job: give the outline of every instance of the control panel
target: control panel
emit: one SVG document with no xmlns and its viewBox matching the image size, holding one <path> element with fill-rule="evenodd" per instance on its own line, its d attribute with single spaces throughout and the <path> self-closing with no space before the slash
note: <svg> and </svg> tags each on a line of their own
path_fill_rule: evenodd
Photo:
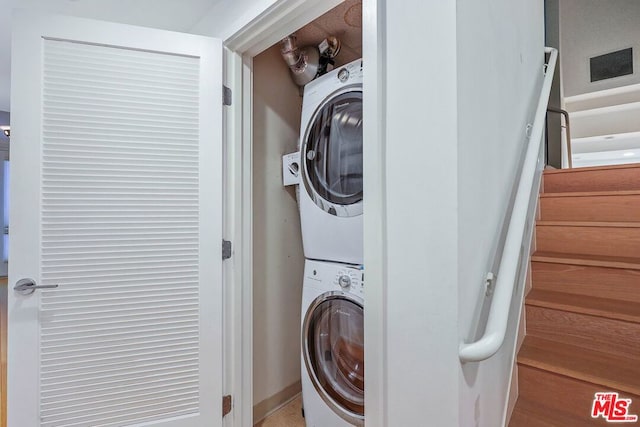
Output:
<svg viewBox="0 0 640 427">
<path fill-rule="evenodd" d="M 340 269 L 337 273 L 334 280 L 334 284 L 343 291 L 352 293 L 362 297 L 364 292 L 364 271 L 361 269 L 351 268 L 345 267 L 344 269 Z"/>
<path fill-rule="evenodd" d="M 343 83 L 347 83 L 351 79 L 356 77 L 361 78 L 363 73 L 362 68 L 362 60 L 358 60 L 360 61 L 355 61 L 344 66 L 340 68 L 337 74 L 337 79 Z"/>
</svg>

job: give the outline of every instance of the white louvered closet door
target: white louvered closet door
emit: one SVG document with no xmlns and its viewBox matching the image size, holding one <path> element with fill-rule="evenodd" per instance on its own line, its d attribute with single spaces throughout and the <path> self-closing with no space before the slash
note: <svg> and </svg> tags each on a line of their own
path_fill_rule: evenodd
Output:
<svg viewBox="0 0 640 427">
<path fill-rule="evenodd" d="M 9 290 L 8 427 L 109 426 L 221 426 L 222 385 L 222 276 L 221 267 L 222 209 L 222 168 L 221 43 L 216 39 L 59 16 L 35 16 L 21 13 L 15 16 L 12 67 L 12 142 Z M 37 285 L 47 287 L 26 295 L 12 289 L 20 279 L 31 279 Z"/>
</svg>

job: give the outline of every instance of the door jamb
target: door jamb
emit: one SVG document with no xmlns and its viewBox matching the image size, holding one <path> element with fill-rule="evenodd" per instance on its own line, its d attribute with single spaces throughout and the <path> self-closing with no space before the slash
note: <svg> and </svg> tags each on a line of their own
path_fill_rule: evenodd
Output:
<svg viewBox="0 0 640 427">
<path fill-rule="evenodd" d="M 227 110 L 224 122 L 226 136 L 225 159 L 225 235 L 231 237 L 234 243 L 234 256 L 225 268 L 225 347 L 224 391 L 233 391 L 234 410 L 225 422 L 224 426 L 249 427 L 253 425 L 253 311 L 252 170 L 253 57 L 294 31 L 341 3 L 344 0 L 279 0 L 261 14 L 224 41 L 224 83 L 233 90 L 234 103 Z M 384 229 L 385 224 L 384 195 L 384 81 L 383 65 L 384 53 L 384 0 L 363 0 L 363 56 L 367 69 L 364 80 L 364 90 L 370 102 L 364 101 L 364 111 L 370 125 L 365 125 L 364 169 L 367 177 L 364 181 L 364 192 L 367 198 L 364 232 L 365 240 L 365 264 L 369 273 L 365 293 L 368 308 L 365 312 L 366 393 L 367 425 L 371 427 L 386 426 L 386 369 L 384 345 L 386 313 L 384 301 L 385 288 Z"/>
</svg>

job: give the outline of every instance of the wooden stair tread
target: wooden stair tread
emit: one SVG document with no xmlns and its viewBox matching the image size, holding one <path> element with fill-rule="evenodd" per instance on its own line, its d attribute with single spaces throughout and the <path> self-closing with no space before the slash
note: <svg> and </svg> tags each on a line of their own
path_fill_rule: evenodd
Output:
<svg viewBox="0 0 640 427">
<path fill-rule="evenodd" d="M 601 298 L 592 296 L 579 295 L 553 291 L 537 289 L 533 288 L 526 297 L 526 304 L 540 307 L 544 307 L 553 309 L 602 317 L 630 322 L 640 323 L 640 304 L 636 302 Z"/>
<path fill-rule="evenodd" d="M 630 164 L 628 165 L 620 165 L 584 168 L 579 168 L 568 170 L 545 171 L 543 175 L 543 193 L 578 192 L 611 191 L 629 191 L 640 190 L 640 164 Z"/>
<path fill-rule="evenodd" d="M 588 295 L 596 297 L 640 303 L 640 270 L 579 265 L 564 264 L 533 261 L 531 267 L 532 288 L 567 293 L 567 294 Z"/>
<path fill-rule="evenodd" d="M 636 163 L 631 163 L 631 164 L 600 166 L 584 167 L 568 169 L 547 169 L 542 172 L 546 175 L 557 174 L 561 174 L 581 172 L 597 171 L 610 170 L 627 169 L 632 168 L 640 168 L 640 164 Z"/>
<path fill-rule="evenodd" d="M 576 222 L 553 222 L 552 225 L 547 225 L 543 222 L 538 222 L 535 232 L 536 238 L 536 247 L 538 251 L 571 254 L 582 254 L 594 256 L 604 256 L 616 258 L 621 255 L 629 257 L 640 258 L 640 223 L 636 222 L 632 223 L 612 223 L 605 224 L 589 223 L 591 226 Z"/>
<path fill-rule="evenodd" d="M 592 197 L 613 196 L 611 197 L 620 196 L 627 196 L 640 195 L 640 190 L 621 190 L 615 191 L 603 191 L 581 192 L 568 192 L 546 193 L 540 193 L 540 198 L 551 198 L 560 197 L 564 198 L 571 197 Z"/>
<path fill-rule="evenodd" d="M 584 426 L 584 422 L 570 415 L 565 413 L 522 397 L 519 397 L 517 401 L 509 423 L 509 427 L 559 427 Z"/>
<path fill-rule="evenodd" d="M 633 359 L 563 343 L 527 335 L 518 355 L 518 363 L 601 386 L 605 389 L 627 393 L 640 397 L 640 365 Z"/>
<path fill-rule="evenodd" d="M 538 337 L 598 351 L 606 349 L 607 353 L 621 355 L 619 356 L 636 359 L 640 353 L 640 324 L 635 322 L 629 322 L 586 314 L 554 309 L 527 304 L 525 308 L 526 318 L 526 335 Z"/>
<path fill-rule="evenodd" d="M 558 221 L 540 220 L 536 222 L 536 226 L 553 226 L 576 227 L 601 227 L 624 228 L 640 228 L 640 222 L 620 222 L 586 221 Z"/>
<path fill-rule="evenodd" d="M 622 223 L 626 222 L 635 223 L 640 222 L 640 190 L 622 190 L 620 191 L 597 191 L 544 193 L 540 194 L 539 203 L 540 220 L 544 221 L 593 222 L 599 222 L 611 225 L 610 223 Z"/>
<path fill-rule="evenodd" d="M 577 427 L 590 426 L 611 426 L 604 418 L 595 419 L 591 417 L 591 412 L 595 393 L 603 391 L 602 386 L 526 365 L 520 364 L 518 368 L 518 376 L 521 381 L 519 388 L 519 396 L 530 401 L 537 402 L 545 408 L 566 414 L 573 419 L 564 426 L 568 427 L 573 426 Z M 629 398 L 636 401 L 637 396 L 627 393 L 619 392 L 622 398 Z M 526 423 L 518 427 L 529 427 Z M 632 411 L 636 412 L 632 405 Z"/>
<path fill-rule="evenodd" d="M 596 255 L 574 254 L 551 252 L 536 251 L 532 256 L 531 261 L 563 264 L 617 268 L 640 270 L 640 258 L 631 257 L 609 256 Z"/>
</svg>

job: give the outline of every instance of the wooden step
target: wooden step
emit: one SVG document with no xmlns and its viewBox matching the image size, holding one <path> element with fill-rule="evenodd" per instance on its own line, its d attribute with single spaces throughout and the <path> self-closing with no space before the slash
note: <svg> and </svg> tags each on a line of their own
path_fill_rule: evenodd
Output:
<svg viewBox="0 0 640 427">
<path fill-rule="evenodd" d="M 640 303 L 640 271 L 632 269 L 599 267 L 580 264 L 571 264 L 572 259 L 567 263 L 560 262 L 556 263 L 533 261 L 531 267 L 533 290 L 552 291 L 602 298 Z M 640 259 L 637 264 L 640 268 Z M 565 257 L 560 259 L 566 261 Z"/>
<path fill-rule="evenodd" d="M 555 410 L 543 404 L 530 401 L 521 397 L 517 401 L 513 413 L 509 422 L 509 427 L 564 427 L 583 426 L 584 424 L 581 420 L 574 417 L 561 411 Z"/>
<path fill-rule="evenodd" d="M 526 336 L 532 336 L 577 346 L 597 351 L 606 349 L 608 353 L 620 356 L 637 359 L 640 352 L 640 324 L 636 323 L 576 312 L 570 312 L 547 307 L 532 305 L 527 303 L 525 308 L 526 312 Z"/>
<path fill-rule="evenodd" d="M 603 256 L 579 254 L 560 253 L 550 252 L 536 251 L 532 256 L 531 260 L 535 262 L 539 262 L 559 264 L 567 264 L 581 266 L 590 266 L 612 268 L 635 270 L 640 270 L 640 258 L 615 256 Z"/>
<path fill-rule="evenodd" d="M 634 164 L 564 170 L 544 170 L 543 192 L 539 200 L 540 217 L 536 225 L 536 252 L 532 255 L 531 272 L 532 288 L 525 300 L 526 336 L 518 354 L 519 397 L 509 425 L 515 427 L 530 427 L 611 425 L 604 419 L 590 417 L 595 392 L 619 392 L 622 398 L 634 399 L 630 414 L 640 414 L 640 265 L 640 164 Z"/>
<path fill-rule="evenodd" d="M 594 297 L 590 296 L 570 294 L 562 292 L 534 289 L 527 295 L 526 304 L 533 306 L 550 308 L 575 313 L 587 314 L 593 316 L 626 321 L 640 323 L 640 304 L 636 302 Z"/>
<path fill-rule="evenodd" d="M 628 222 L 619 223 L 593 222 L 543 221 L 538 221 L 536 227 L 536 249 L 542 252 L 556 252 L 560 253 L 611 256 L 620 256 L 640 258 L 640 223 Z"/>
<path fill-rule="evenodd" d="M 609 391 L 616 391 L 604 389 L 598 385 L 522 364 L 518 364 L 518 370 L 520 399 L 542 405 L 552 411 L 556 411 L 564 414 L 566 418 L 576 421 L 562 426 L 604 426 L 611 425 L 602 418 L 592 419 L 591 413 L 594 396 L 596 392 Z M 621 398 L 629 398 L 634 401 L 630 406 L 630 414 L 638 414 L 640 410 L 640 396 L 625 393 L 621 393 Z"/>
<path fill-rule="evenodd" d="M 563 221 L 640 222 L 640 191 L 620 191 L 616 192 L 588 192 L 566 193 L 544 193 L 540 195 L 540 218 L 544 221 Z"/>
<path fill-rule="evenodd" d="M 634 164 L 622 165 L 598 167 L 552 170 L 545 170 L 543 174 L 543 188 L 545 193 L 574 192 L 613 191 L 627 191 L 640 190 L 640 165 Z"/>
<path fill-rule="evenodd" d="M 640 396 L 640 365 L 635 358 L 629 358 L 610 354 L 604 351 L 586 349 L 574 345 L 552 341 L 533 336 L 527 336 L 518 355 L 518 363 L 591 383 L 598 386 L 603 390 L 611 390 Z"/>
</svg>

